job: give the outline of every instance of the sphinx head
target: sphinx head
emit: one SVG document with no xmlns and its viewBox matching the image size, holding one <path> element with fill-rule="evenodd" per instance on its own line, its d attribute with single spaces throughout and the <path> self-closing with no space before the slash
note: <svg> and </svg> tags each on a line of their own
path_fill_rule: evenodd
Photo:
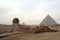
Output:
<svg viewBox="0 0 60 40">
<path fill-rule="evenodd" d="M 19 19 L 17 18 L 15 18 L 12 20 L 13 24 L 15 23 L 19 24 Z"/>
</svg>

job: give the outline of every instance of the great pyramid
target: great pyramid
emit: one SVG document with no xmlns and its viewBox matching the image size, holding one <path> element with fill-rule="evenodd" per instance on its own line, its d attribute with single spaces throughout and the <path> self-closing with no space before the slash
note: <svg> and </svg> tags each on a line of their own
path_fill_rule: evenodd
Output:
<svg viewBox="0 0 60 40">
<path fill-rule="evenodd" d="M 57 24 L 55 20 L 49 15 L 45 16 L 47 17 L 39 24 L 50 25 L 56 25 Z"/>
</svg>

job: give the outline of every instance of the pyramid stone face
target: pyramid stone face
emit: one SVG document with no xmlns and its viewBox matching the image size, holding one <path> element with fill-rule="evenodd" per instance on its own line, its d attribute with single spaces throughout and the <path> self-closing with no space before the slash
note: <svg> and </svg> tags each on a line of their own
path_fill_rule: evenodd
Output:
<svg viewBox="0 0 60 40">
<path fill-rule="evenodd" d="M 46 17 L 40 24 L 51 25 L 56 25 L 57 24 L 55 20 L 52 19 L 52 16 L 51 18 L 48 14 Z"/>
</svg>

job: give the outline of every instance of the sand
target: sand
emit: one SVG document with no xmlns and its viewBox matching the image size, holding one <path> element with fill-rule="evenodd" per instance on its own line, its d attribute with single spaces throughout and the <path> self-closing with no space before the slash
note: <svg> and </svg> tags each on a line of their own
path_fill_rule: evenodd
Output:
<svg viewBox="0 0 60 40">
<path fill-rule="evenodd" d="M 46 32 L 34 34 L 30 33 L 19 32 L 18 34 L 11 35 L 6 37 L 0 38 L 0 40 L 60 40 L 60 33 L 60 27 L 56 27 L 57 30 L 59 30 L 58 32 Z"/>
</svg>

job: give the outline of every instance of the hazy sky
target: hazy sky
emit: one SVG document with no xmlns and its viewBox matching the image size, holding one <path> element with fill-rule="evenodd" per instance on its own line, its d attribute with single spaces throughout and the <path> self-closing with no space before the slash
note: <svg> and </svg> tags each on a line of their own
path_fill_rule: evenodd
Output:
<svg viewBox="0 0 60 40">
<path fill-rule="evenodd" d="M 58 23 L 60 23 L 60 0 L 0 0 L 0 24 L 12 24 L 12 22 L 11 22 L 13 18 L 17 17 L 17 18 L 21 19 L 20 20 L 21 25 L 24 21 L 26 24 L 39 24 L 48 14 Z"/>
</svg>

